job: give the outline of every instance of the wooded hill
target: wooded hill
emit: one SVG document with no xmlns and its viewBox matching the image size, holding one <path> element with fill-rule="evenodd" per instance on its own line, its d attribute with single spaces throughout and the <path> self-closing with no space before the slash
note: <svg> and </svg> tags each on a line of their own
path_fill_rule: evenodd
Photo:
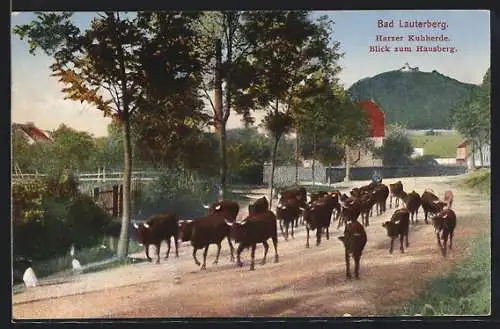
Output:
<svg viewBox="0 0 500 329">
<path fill-rule="evenodd" d="M 353 100 L 373 99 L 382 109 L 385 114 L 385 123 L 388 124 L 397 122 L 405 124 L 410 129 L 452 129 L 451 115 L 454 108 L 469 98 L 472 90 L 476 85 L 461 82 L 440 73 L 435 70 L 431 72 L 422 72 L 418 71 L 410 72 L 396 70 L 379 74 L 373 77 L 362 79 L 352 85 L 349 89 Z"/>
</svg>

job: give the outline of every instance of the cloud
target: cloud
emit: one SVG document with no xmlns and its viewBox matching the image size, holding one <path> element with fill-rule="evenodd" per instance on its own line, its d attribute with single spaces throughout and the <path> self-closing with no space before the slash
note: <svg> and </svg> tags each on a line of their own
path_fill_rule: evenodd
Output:
<svg viewBox="0 0 500 329">
<path fill-rule="evenodd" d="M 21 12 L 11 12 L 11 17 L 13 17 L 17 16 L 21 14 Z"/>
</svg>

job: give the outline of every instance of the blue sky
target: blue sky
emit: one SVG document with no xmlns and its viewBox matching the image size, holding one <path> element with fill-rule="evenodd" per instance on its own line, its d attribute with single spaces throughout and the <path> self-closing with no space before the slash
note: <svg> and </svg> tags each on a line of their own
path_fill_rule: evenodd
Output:
<svg viewBox="0 0 500 329">
<path fill-rule="evenodd" d="M 330 11 L 314 12 L 313 16 L 328 15 L 335 23 L 333 38 L 340 41 L 340 50 L 346 54 L 339 64 L 344 68 L 338 76 L 346 88 L 358 80 L 402 67 L 407 62 L 413 67 L 418 66 L 421 71 L 429 72 L 434 70 L 463 82 L 479 84 L 490 63 L 490 17 L 488 11 L 399 11 Z M 107 134 L 106 127 L 110 120 L 103 118 L 101 112 L 88 105 L 63 99 L 64 95 L 60 91 L 63 87 L 51 74 L 49 67 L 52 62 L 50 57 L 40 54 L 36 56 L 29 55 L 27 41 L 22 41 L 12 33 L 11 47 L 12 55 L 12 122 L 21 122 L 32 121 L 42 129 L 55 129 L 60 123 L 64 123 L 76 129 L 88 131 L 96 136 L 103 136 Z M 457 51 L 453 54 L 447 53 L 394 53 L 369 53 L 369 45 L 408 46 L 421 45 L 426 46 L 439 46 L 456 47 Z M 428 28 L 414 29 L 398 27 L 399 20 L 405 21 L 426 20 L 447 22 L 446 30 Z M 447 42 L 408 42 L 406 37 L 411 34 L 432 36 L 444 34 L 451 40 Z M 28 23 L 34 18 L 33 14 L 26 12 L 11 14 L 11 26 Z M 79 12 L 74 15 L 75 22 L 81 28 L 87 27 L 94 13 Z M 375 38 L 378 34 L 386 36 L 402 36 L 405 41 L 399 42 L 376 42 Z M 394 28 L 377 28 L 377 20 L 394 21 Z M 232 114 L 228 123 L 229 128 L 240 126 L 240 119 Z"/>
</svg>

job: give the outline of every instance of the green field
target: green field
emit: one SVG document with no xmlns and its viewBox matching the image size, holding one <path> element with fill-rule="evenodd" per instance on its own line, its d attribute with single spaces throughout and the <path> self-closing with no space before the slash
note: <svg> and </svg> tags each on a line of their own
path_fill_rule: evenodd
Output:
<svg viewBox="0 0 500 329">
<path fill-rule="evenodd" d="M 420 148 L 424 148 L 424 155 L 430 155 L 438 157 L 456 157 L 457 151 L 457 146 L 465 140 L 463 137 L 456 133 L 452 134 L 446 134 L 429 136 L 425 135 L 414 135 L 410 134 L 409 136 L 412 143 L 413 147 Z"/>
<path fill-rule="evenodd" d="M 474 171 L 465 177 L 463 181 L 461 182 L 461 186 L 467 187 L 478 190 L 483 193 L 490 193 L 491 189 L 491 169 L 481 169 Z"/>
</svg>

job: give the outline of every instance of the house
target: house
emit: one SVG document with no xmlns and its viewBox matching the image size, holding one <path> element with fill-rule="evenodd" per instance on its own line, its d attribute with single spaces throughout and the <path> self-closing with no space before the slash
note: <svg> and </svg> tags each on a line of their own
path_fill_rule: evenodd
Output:
<svg viewBox="0 0 500 329">
<path fill-rule="evenodd" d="M 36 127 L 33 122 L 27 122 L 26 124 L 12 123 L 12 134 L 19 134 L 25 137 L 29 144 L 32 144 L 40 142 L 52 142 L 53 140 L 49 133 L 41 129 Z"/>
<path fill-rule="evenodd" d="M 457 154 L 456 159 L 458 163 L 465 165 L 470 169 L 478 167 L 491 167 L 491 160 L 490 145 L 484 144 L 479 148 L 474 146 L 470 140 L 466 140 L 457 146 Z"/>
<path fill-rule="evenodd" d="M 382 147 L 385 134 L 385 117 L 383 112 L 375 103 L 373 100 L 363 100 L 358 103 L 367 114 L 370 126 L 369 136 L 375 147 Z M 383 166 L 382 159 L 375 157 L 370 150 L 359 147 L 355 148 L 351 148 L 348 150 L 349 162 L 352 167 L 366 167 Z"/>
</svg>

